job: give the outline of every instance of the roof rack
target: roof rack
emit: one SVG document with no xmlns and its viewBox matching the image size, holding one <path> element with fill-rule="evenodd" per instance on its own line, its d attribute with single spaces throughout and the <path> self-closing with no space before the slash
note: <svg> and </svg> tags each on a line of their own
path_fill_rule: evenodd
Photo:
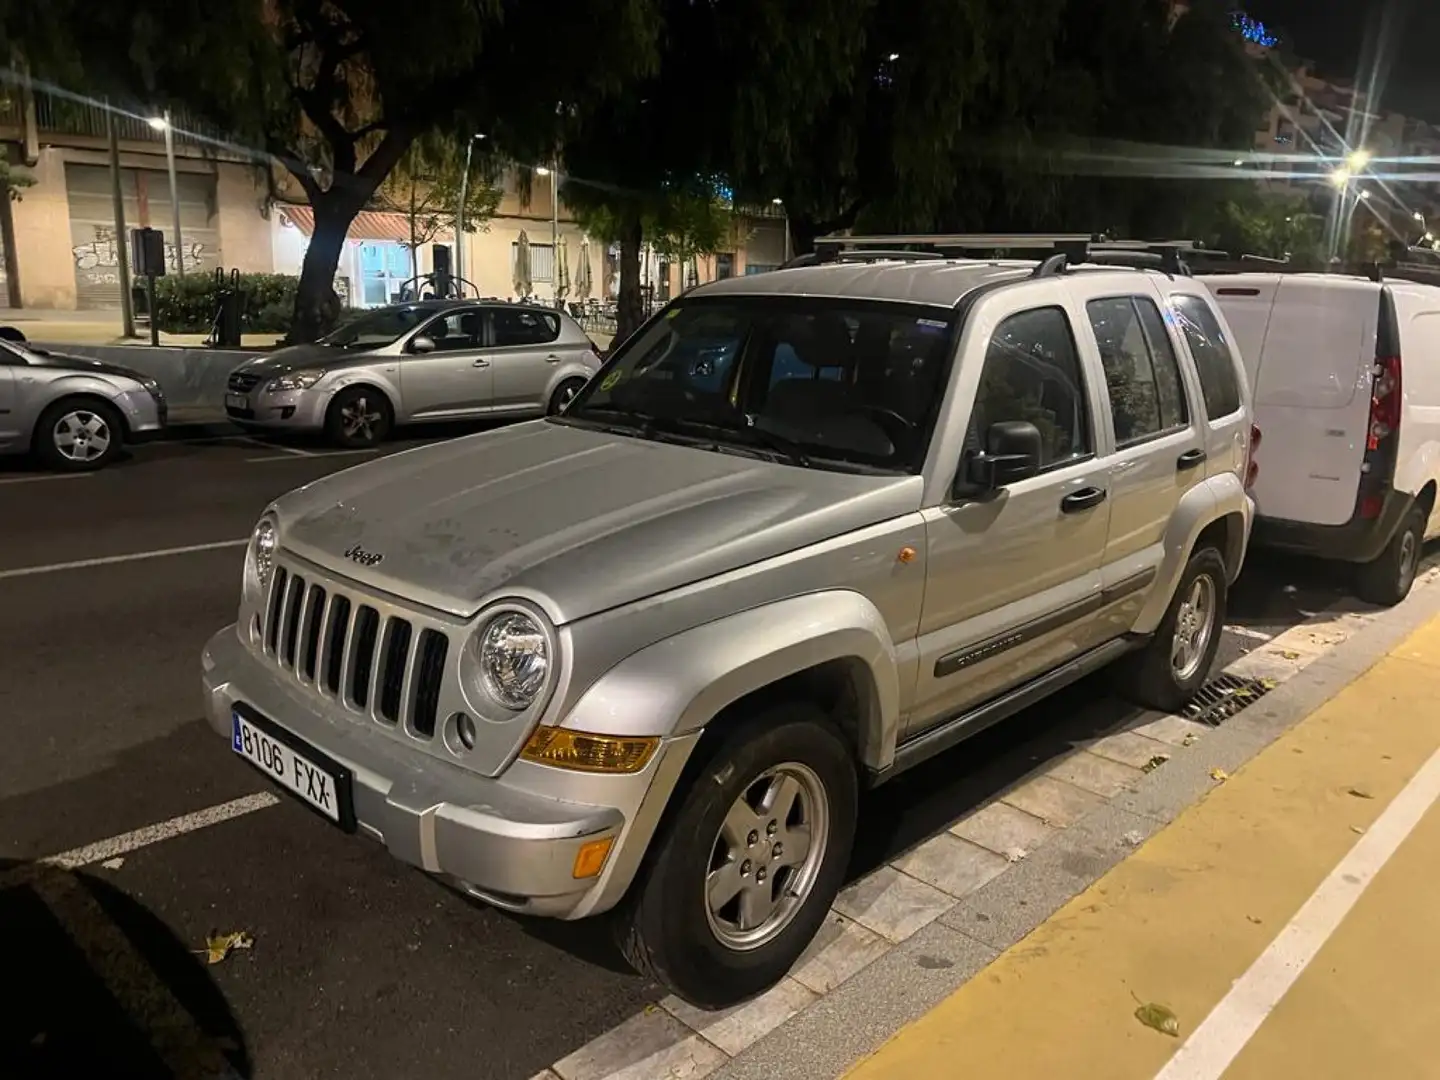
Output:
<svg viewBox="0 0 1440 1080">
<path fill-rule="evenodd" d="M 968 253 L 1011 251 L 1034 253 L 1042 258 L 1032 274 L 1036 277 L 1054 276 L 1082 263 L 1141 269 L 1156 269 L 1174 275 L 1189 275 L 1190 271 L 1182 255 L 1215 254 L 1194 241 L 1160 241 L 1110 240 L 1102 234 L 1081 233 L 1031 234 L 929 234 L 833 235 L 815 238 L 816 252 L 787 262 L 788 267 L 835 261 L 929 260 Z"/>
</svg>

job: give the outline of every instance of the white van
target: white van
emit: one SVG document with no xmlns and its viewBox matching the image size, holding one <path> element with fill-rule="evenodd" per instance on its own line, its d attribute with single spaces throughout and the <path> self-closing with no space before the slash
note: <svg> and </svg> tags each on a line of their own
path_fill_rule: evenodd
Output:
<svg viewBox="0 0 1440 1080">
<path fill-rule="evenodd" d="M 1404 598 L 1412 585 L 1423 541 L 1440 532 L 1435 496 L 1440 474 L 1440 287 L 1403 280 L 1377 280 L 1339 274 L 1271 272 L 1199 275 L 1223 310 L 1243 358 L 1252 390 L 1256 424 L 1265 435 L 1251 492 L 1257 506 L 1255 543 L 1358 564 L 1357 593 L 1366 601 L 1390 605 Z"/>
</svg>

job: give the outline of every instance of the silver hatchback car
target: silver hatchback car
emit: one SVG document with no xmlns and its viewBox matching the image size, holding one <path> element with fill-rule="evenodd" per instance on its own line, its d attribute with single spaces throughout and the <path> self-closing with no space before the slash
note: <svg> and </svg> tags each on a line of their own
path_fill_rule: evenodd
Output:
<svg viewBox="0 0 1440 1080">
<path fill-rule="evenodd" d="M 167 404 L 158 382 L 139 372 L 91 359 L 50 352 L 9 336 L 0 342 L 0 454 L 33 452 L 46 466 L 63 471 L 88 471 L 104 467 L 118 456 L 126 442 L 135 443 L 161 434 L 167 420 Z"/>
<path fill-rule="evenodd" d="M 349 448 L 369 447 L 382 441 L 396 424 L 482 418 L 518 418 L 559 412 L 602 364 L 593 343 L 575 321 L 553 309 L 536 306 L 447 300 L 396 305 L 366 312 L 314 344 L 285 348 L 243 364 L 229 375 L 225 403 L 227 416 L 240 426 L 277 431 L 323 431 L 330 442 Z"/>
</svg>

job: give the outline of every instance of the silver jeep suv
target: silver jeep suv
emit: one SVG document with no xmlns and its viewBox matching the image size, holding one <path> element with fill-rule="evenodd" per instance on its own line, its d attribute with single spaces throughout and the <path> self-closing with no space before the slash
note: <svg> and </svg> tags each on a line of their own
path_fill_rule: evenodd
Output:
<svg viewBox="0 0 1440 1080">
<path fill-rule="evenodd" d="M 1112 661 L 1122 690 L 1154 709 L 1178 709 L 1206 678 L 1253 518 L 1245 486 L 1253 433 L 1239 358 L 1206 289 L 1185 275 L 1064 263 L 1063 255 L 1043 263 L 969 260 L 842 262 L 715 282 L 672 303 L 630 339 L 560 415 L 388 457 L 310 484 L 275 501 L 258 523 L 245 560 L 239 620 L 209 641 L 203 661 L 209 721 L 233 749 L 335 824 L 379 840 L 395 855 L 488 902 L 515 911 L 574 920 L 610 911 L 627 958 L 693 1004 L 720 1008 L 763 990 L 786 973 L 816 932 L 846 875 L 861 788 L 884 781 Z"/>
</svg>

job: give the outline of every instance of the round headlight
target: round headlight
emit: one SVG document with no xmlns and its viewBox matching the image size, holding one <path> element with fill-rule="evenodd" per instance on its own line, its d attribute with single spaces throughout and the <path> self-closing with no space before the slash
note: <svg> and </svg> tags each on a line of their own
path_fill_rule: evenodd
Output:
<svg viewBox="0 0 1440 1080">
<path fill-rule="evenodd" d="M 549 670 L 548 642 L 545 633 L 535 620 L 522 613 L 512 611 L 499 615 L 489 623 L 482 633 L 479 651 L 480 671 L 485 690 L 496 702 L 513 711 L 520 711 L 530 706 L 544 687 Z"/>
<path fill-rule="evenodd" d="M 251 551 L 257 582 L 262 588 L 268 585 L 274 570 L 276 552 L 278 545 L 278 533 L 274 522 L 269 518 L 264 518 L 258 523 L 252 536 Z"/>
</svg>

